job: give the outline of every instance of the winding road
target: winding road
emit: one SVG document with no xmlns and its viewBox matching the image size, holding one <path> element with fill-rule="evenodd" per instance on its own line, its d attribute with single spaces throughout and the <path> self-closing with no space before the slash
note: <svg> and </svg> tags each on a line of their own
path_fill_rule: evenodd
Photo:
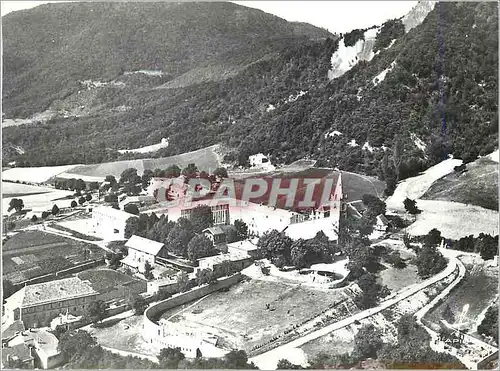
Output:
<svg viewBox="0 0 500 371">
<path fill-rule="evenodd" d="M 255 363 L 260 369 L 276 369 L 277 363 L 280 359 L 285 358 L 286 353 L 293 353 L 295 349 L 307 343 L 334 331 L 350 325 L 357 321 L 359 321 L 378 313 L 392 306 L 426 288 L 442 280 L 452 274 L 458 267 L 460 276 L 461 268 L 461 263 L 455 256 L 450 256 L 447 267 L 443 271 L 432 277 L 420 283 L 401 290 L 394 295 L 381 302 L 379 306 L 362 311 L 342 320 L 310 333 L 300 338 L 261 354 L 253 357 L 248 360 Z M 461 281 L 454 280 L 455 285 Z M 446 294 L 454 287 L 453 285 Z"/>
</svg>

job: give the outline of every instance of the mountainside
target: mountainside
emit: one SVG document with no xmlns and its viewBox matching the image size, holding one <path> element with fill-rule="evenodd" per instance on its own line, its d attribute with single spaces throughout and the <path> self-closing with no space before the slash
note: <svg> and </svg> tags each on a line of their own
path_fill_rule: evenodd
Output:
<svg viewBox="0 0 500 371">
<path fill-rule="evenodd" d="M 54 99 L 61 99 L 75 92 L 78 80 L 96 80 L 109 81 L 131 72 L 144 70 L 155 71 L 162 81 L 166 82 L 196 68 L 209 68 L 224 62 L 227 72 L 255 61 L 289 43 L 298 43 L 300 39 L 326 37 L 328 32 L 309 25 L 289 22 L 261 11 L 228 3 L 109 3 L 80 3 L 48 4 L 28 10 L 11 13 L 3 18 L 4 54 L 4 96 L 6 117 L 25 117 L 47 108 Z"/>
<path fill-rule="evenodd" d="M 17 25 L 26 25 L 35 10 L 16 13 L 4 26 L 12 29 L 4 31 L 6 62 L 4 75 L 8 82 L 4 96 L 6 117 L 26 116 L 46 108 L 57 113 L 45 123 L 4 128 L 4 162 L 16 160 L 18 165 L 54 165 L 70 163 L 88 163 L 143 156 L 139 154 L 119 155 L 117 149 L 134 148 L 158 143 L 161 138 L 168 138 L 169 146 L 156 152 L 154 156 L 168 156 L 223 142 L 231 150 L 226 159 L 244 163 L 248 156 L 260 152 L 270 155 L 273 164 L 288 163 L 301 158 L 315 158 L 320 166 L 338 166 L 342 169 L 377 175 L 391 183 L 415 174 L 452 154 L 467 161 L 494 151 L 498 140 L 497 96 L 498 36 L 497 3 L 446 3 L 420 4 L 413 15 L 365 30 L 355 30 L 340 39 L 310 26 L 289 23 L 257 11 L 259 15 L 273 23 L 257 22 L 255 27 L 242 27 L 231 16 L 214 16 L 197 36 L 186 30 L 169 36 L 173 40 L 183 34 L 181 45 L 193 45 L 175 60 L 159 58 L 162 42 L 149 36 L 142 38 L 143 50 L 133 37 L 112 33 L 119 21 L 107 22 L 106 33 L 95 30 L 93 41 L 58 50 L 57 59 L 80 57 L 79 65 L 96 64 L 113 56 L 121 70 L 99 67 L 97 71 L 76 67 L 75 76 L 52 67 L 42 74 L 33 60 L 13 68 L 14 50 L 30 49 L 27 35 L 10 40 Z M 26 78 L 51 85 L 61 80 L 64 75 L 75 86 L 59 92 L 58 102 L 48 94 L 38 99 L 36 86 L 18 84 Z M 332 76 L 335 52 L 355 46 L 370 57 L 352 64 Z M 227 30 L 228 38 L 210 34 L 214 44 L 211 53 L 198 50 L 198 46 L 207 43 L 205 32 L 216 18 L 218 27 Z M 72 17 L 60 17 L 45 22 L 44 30 L 78 29 Z M 251 11 L 233 4 L 186 4 L 190 7 L 226 8 L 246 13 Z M 139 32 L 144 21 L 138 16 L 122 27 Z M 61 12 L 77 11 L 81 4 L 56 4 Z M 46 60 L 58 64 L 44 49 L 36 47 Z M 113 54 L 103 54 L 109 45 L 101 48 L 101 42 L 114 45 Z M 140 69 L 161 70 L 161 76 L 151 71 L 129 74 Z M 338 52 L 336 62 L 347 65 Z M 74 31 L 72 38 L 79 38 L 82 31 Z M 201 54 L 210 62 L 197 62 Z M 242 40 L 251 40 L 254 44 L 241 44 Z M 120 10 L 133 4 L 119 4 Z M 147 20 L 151 27 L 159 23 Z M 91 79 L 99 82 L 76 82 Z M 258 44 L 269 48 L 252 47 Z M 111 42 L 108 34 L 115 35 Z"/>
</svg>

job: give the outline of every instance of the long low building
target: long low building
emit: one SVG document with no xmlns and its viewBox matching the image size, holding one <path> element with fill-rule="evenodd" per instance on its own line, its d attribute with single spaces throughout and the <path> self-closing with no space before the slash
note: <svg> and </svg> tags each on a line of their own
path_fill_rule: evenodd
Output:
<svg viewBox="0 0 500 371">
<path fill-rule="evenodd" d="M 113 207 L 101 206 L 92 209 L 92 222 L 96 233 L 102 237 L 110 239 L 119 240 L 125 239 L 125 229 L 128 220 L 132 218 L 138 218 L 137 216 L 120 210 L 114 209 Z"/>
<path fill-rule="evenodd" d="M 21 320 L 27 328 L 36 327 L 42 327 L 50 325 L 51 320 L 55 318 L 61 313 L 70 313 L 73 315 L 81 315 L 85 313 L 91 302 L 96 300 L 98 293 L 87 282 L 75 277 L 31 285 L 27 285 L 6 299 L 5 310 L 11 312 L 14 320 Z"/>
</svg>

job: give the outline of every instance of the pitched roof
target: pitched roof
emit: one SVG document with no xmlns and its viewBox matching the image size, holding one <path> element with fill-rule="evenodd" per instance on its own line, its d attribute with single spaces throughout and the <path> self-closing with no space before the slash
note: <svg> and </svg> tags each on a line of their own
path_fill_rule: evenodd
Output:
<svg viewBox="0 0 500 371">
<path fill-rule="evenodd" d="M 244 241 L 240 241 L 232 243 L 227 244 L 228 249 L 229 248 L 233 248 L 238 250 L 247 251 L 245 252 L 257 250 L 260 248 L 253 241 L 249 240 L 242 240 Z"/>
<path fill-rule="evenodd" d="M 286 227 L 283 231 L 287 236 L 295 240 L 300 238 L 305 239 L 309 239 L 314 238 L 319 231 L 323 231 L 327 237 L 331 240 L 338 240 L 337 227 L 334 223 L 330 218 L 321 218 L 323 219 L 318 219 L 306 221 L 301 223 L 291 224 Z"/>
<path fill-rule="evenodd" d="M 71 277 L 65 279 L 29 285 L 23 288 L 24 292 L 22 303 L 22 307 L 27 307 L 47 303 L 98 294 L 88 283 L 76 277 Z"/>
<path fill-rule="evenodd" d="M 16 334 L 25 330 L 25 326 L 21 320 L 17 320 L 10 324 L 3 332 L 2 330 L 1 338 L 2 336 L 2 341 L 7 340 L 12 337 L 16 335 Z"/>
<path fill-rule="evenodd" d="M 228 225 L 219 225 L 221 226 L 216 226 L 207 228 L 202 231 L 204 232 L 208 232 L 212 234 L 213 235 L 219 235 L 226 234 L 229 230 L 234 229 L 234 226 Z"/>
<path fill-rule="evenodd" d="M 164 245 L 164 244 L 151 240 L 135 235 L 134 235 L 126 242 L 125 246 L 132 249 L 156 256 L 160 251 Z"/>
<path fill-rule="evenodd" d="M 125 221 L 132 217 L 136 217 L 137 219 L 137 216 L 121 210 L 118 210 L 112 207 L 105 206 L 101 206 L 99 207 L 93 208 L 93 214 L 97 214 L 98 213 L 106 215 L 112 217 L 116 219 L 120 219 Z"/>
<path fill-rule="evenodd" d="M 2 363 L 5 368 L 10 367 L 9 360 L 10 359 L 14 360 L 12 361 L 18 360 L 24 363 L 25 362 L 33 360 L 35 358 L 31 354 L 30 350 L 26 344 L 22 343 L 11 347 L 2 348 Z"/>
<path fill-rule="evenodd" d="M 381 214 L 377 216 L 377 221 L 384 225 L 388 225 L 389 224 L 389 220 L 383 215 Z"/>
<path fill-rule="evenodd" d="M 245 253 L 228 253 L 224 254 L 220 254 L 203 258 L 198 259 L 199 262 L 202 262 L 213 265 L 219 264 L 225 261 L 237 261 L 241 260 L 248 259 L 248 255 Z"/>
</svg>

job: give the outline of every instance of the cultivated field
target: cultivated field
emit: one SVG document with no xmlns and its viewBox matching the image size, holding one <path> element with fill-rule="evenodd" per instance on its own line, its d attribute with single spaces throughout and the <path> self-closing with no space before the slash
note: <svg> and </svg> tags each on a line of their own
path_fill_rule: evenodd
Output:
<svg viewBox="0 0 500 371">
<path fill-rule="evenodd" d="M 70 170 L 79 165 L 66 165 L 64 166 L 40 167 L 18 167 L 9 169 L 2 172 L 2 179 L 12 181 L 23 181 L 33 183 L 42 183 L 59 174 Z"/>
<path fill-rule="evenodd" d="M 189 327 L 194 326 L 219 336 L 222 345 L 232 348 L 249 350 L 254 346 L 262 343 L 283 332 L 284 329 L 294 324 L 298 324 L 325 309 L 330 305 L 344 298 L 341 290 L 322 291 L 304 288 L 299 285 L 289 285 L 277 282 L 271 282 L 256 280 L 249 280 L 232 287 L 226 292 L 220 292 L 214 293 L 197 302 L 187 304 L 180 308 L 176 308 L 166 312 L 161 316 Z M 269 309 L 265 308 L 269 303 Z"/>
<path fill-rule="evenodd" d="M 138 174 L 142 174 L 145 169 L 149 169 L 153 170 L 157 168 L 164 169 L 171 165 L 175 164 L 182 168 L 186 166 L 190 163 L 195 163 L 200 170 L 212 171 L 219 167 L 221 162 L 216 152 L 218 146 L 216 145 L 170 157 L 120 161 L 98 164 L 77 166 L 65 172 L 64 177 L 73 176 L 77 179 L 80 175 L 94 177 L 104 177 L 108 175 L 113 175 L 118 178 L 122 172 L 128 168 L 137 168 Z"/>
<path fill-rule="evenodd" d="M 482 158 L 467 165 L 467 172 L 458 176 L 453 173 L 448 175 L 434 183 L 422 197 L 422 199 L 433 200 L 452 201 L 475 205 L 491 209 L 498 210 L 498 163 L 486 158 Z"/>
<path fill-rule="evenodd" d="M 19 197 L 28 195 L 32 195 L 51 192 L 55 189 L 47 187 L 34 186 L 20 183 L 2 182 L 2 198 Z"/>
<path fill-rule="evenodd" d="M 51 190 L 45 193 L 46 187 L 39 187 L 44 191 L 37 194 L 33 193 L 28 195 L 8 195 L 11 197 L 6 197 L 6 195 L 3 195 L 2 200 L 2 207 L 5 213 L 7 211 L 10 202 L 12 198 L 22 198 L 25 208 L 31 209 L 33 208 L 47 210 L 51 210 L 51 209 L 55 203 L 60 208 L 66 207 L 70 207 L 72 199 L 60 199 L 62 198 L 74 194 L 74 192 L 61 190 L 49 189 Z M 39 188 L 34 186 L 32 187 Z"/>
<path fill-rule="evenodd" d="M 103 250 L 93 245 L 54 235 L 38 231 L 27 231 L 18 233 L 6 241 L 3 245 L 2 255 L 3 261 L 3 277 L 15 284 L 34 277 L 58 271 L 83 262 L 87 260 L 95 259 L 103 256 Z"/>
</svg>

